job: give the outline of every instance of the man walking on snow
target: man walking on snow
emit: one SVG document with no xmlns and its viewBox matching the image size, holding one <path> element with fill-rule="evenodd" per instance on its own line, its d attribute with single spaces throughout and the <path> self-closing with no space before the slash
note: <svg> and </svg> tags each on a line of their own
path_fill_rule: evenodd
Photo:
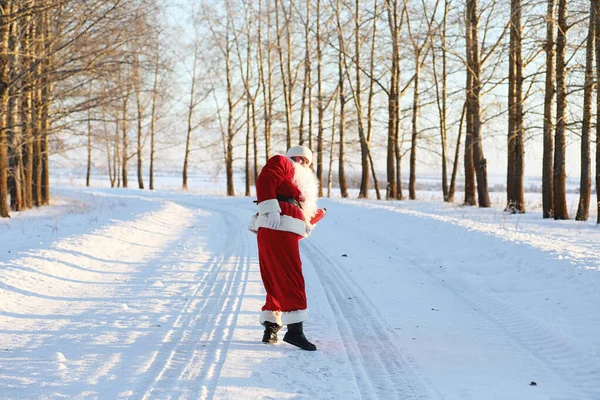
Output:
<svg viewBox="0 0 600 400">
<path fill-rule="evenodd" d="M 312 151 L 306 147 L 296 146 L 289 149 L 286 156 L 276 155 L 269 159 L 257 179 L 256 186 L 258 205 L 258 213 L 252 217 L 249 229 L 257 233 L 258 250 L 261 275 L 267 295 L 260 317 L 260 323 L 265 327 L 263 343 L 277 343 L 277 333 L 284 324 L 288 328 L 283 340 L 302 349 L 312 351 L 316 350 L 316 346 L 308 341 L 303 332 L 303 322 L 308 318 L 305 286 L 299 249 L 299 241 L 310 234 L 315 225 L 324 215 L 324 210 L 317 209 L 318 181 L 310 166 L 312 162 Z"/>
</svg>

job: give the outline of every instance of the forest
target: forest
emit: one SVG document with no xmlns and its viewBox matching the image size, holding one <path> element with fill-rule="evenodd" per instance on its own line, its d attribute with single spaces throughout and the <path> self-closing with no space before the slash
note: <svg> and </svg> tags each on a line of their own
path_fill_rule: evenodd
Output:
<svg viewBox="0 0 600 400">
<path fill-rule="evenodd" d="M 228 197 L 236 195 L 235 178 L 240 176 L 246 197 L 267 158 L 299 143 L 312 148 L 321 197 L 336 191 L 348 198 L 350 186 L 358 188 L 358 197 L 391 200 L 417 199 L 420 170 L 436 170 L 444 202 L 454 202 L 458 191 L 465 205 L 490 207 L 489 154 L 505 153 L 506 212 L 526 213 L 525 188 L 526 164 L 541 176 L 543 218 L 587 220 L 593 206 L 600 224 L 600 17 L 600 1 L 569 0 L 240 0 L 163 2 L 156 0 L 0 0 L 0 216 L 49 204 L 53 156 L 84 159 L 88 186 L 94 170 L 101 170 L 112 187 L 155 189 L 156 172 L 161 165 L 181 175 L 181 188 L 188 189 L 190 172 L 202 167 L 222 171 Z M 579 179 L 577 213 L 570 216 L 566 199 L 567 164 Z"/>
</svg>

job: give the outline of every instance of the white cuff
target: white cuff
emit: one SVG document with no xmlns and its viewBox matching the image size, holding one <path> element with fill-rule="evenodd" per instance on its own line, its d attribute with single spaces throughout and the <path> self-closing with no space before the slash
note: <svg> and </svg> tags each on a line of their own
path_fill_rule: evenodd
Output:
<svg viewBox="0 0 600 400">
<path fill-rule="evenodd" d="M 293 324 L 295 323 L 302 322 L 308 319 L 308 314 L 306 308 L 305 310 L 301 310 L 285 312 L 282 312 L 281 316 L 281 320 L 284 326 L 285 325 Z"/>
<path fill-rule="evenodd" d="M 258 203 L 258 211 L 260 215 L 262 215 L 271 212 L 281 212 L 281 207 L 280 209 L 279 203 L 277 199 L 269 199 Z"/>
<path fill-rule="evenodd" d="M 269 322 L 278 324 L 279 326 L 283 326 L 281 317 L 282 313 L 281 311 L 274 311 L 264 310 L 263 312 L 262 310 L 259 319 L 260 324 L 264 326 L 265 322 Z"/>
</svg>

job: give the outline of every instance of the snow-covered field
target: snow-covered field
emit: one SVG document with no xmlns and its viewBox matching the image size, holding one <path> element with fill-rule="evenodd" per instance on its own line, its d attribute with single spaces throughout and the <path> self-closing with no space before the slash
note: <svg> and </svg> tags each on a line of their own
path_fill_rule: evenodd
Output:
<svg viewBox="0 0 600 400">
<path fill-rule="evenodd" d="M 255 207 L 251 198 L 229 198 L 175 190 L 147 191 L 102 188 L 87 189 L 64 183 L 55 187 L 53 205 L 0 221 L 0 399 L 334 399 L 559 400 L 600 399 L 600 232 L 593 212 L 589 222 L 541 220 L 539 194 L 528 195 L 528 214 L 514 216 L 502 212 L 501 194 L 495 195 L 496 207 L 487 210 L 440 203 L 439 194 L 420 193 L 420 201 L 389 202 L 323 199 L 328 215 L 301 246 L 308 294 L 310 320 L 304 325 L 308 337 L 318 345 L 318 352 L 306 352 L 286 344 L 262 345 L 258 315 L 264 294 L 260 278 L 255 237 L 244 228 Z M 577 195 L 570 195 L 569 205 L 577 205 Z"/>
</svg>

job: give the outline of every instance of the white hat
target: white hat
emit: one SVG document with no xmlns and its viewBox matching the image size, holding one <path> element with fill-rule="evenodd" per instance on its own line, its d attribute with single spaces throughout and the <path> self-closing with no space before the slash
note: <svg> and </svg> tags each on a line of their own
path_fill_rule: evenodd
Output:
<svg viewBox="0 0 600 400">
<path fill-rule="evenodd" d="M 308 147 L 300 146 L 294 146 L 289 149 L 286 154 L 287 157 L 290 158 L 298 156 L 306 158 L 309 162 L 309 165 L 312 164 L 312 152 Z"/>
</svg>

